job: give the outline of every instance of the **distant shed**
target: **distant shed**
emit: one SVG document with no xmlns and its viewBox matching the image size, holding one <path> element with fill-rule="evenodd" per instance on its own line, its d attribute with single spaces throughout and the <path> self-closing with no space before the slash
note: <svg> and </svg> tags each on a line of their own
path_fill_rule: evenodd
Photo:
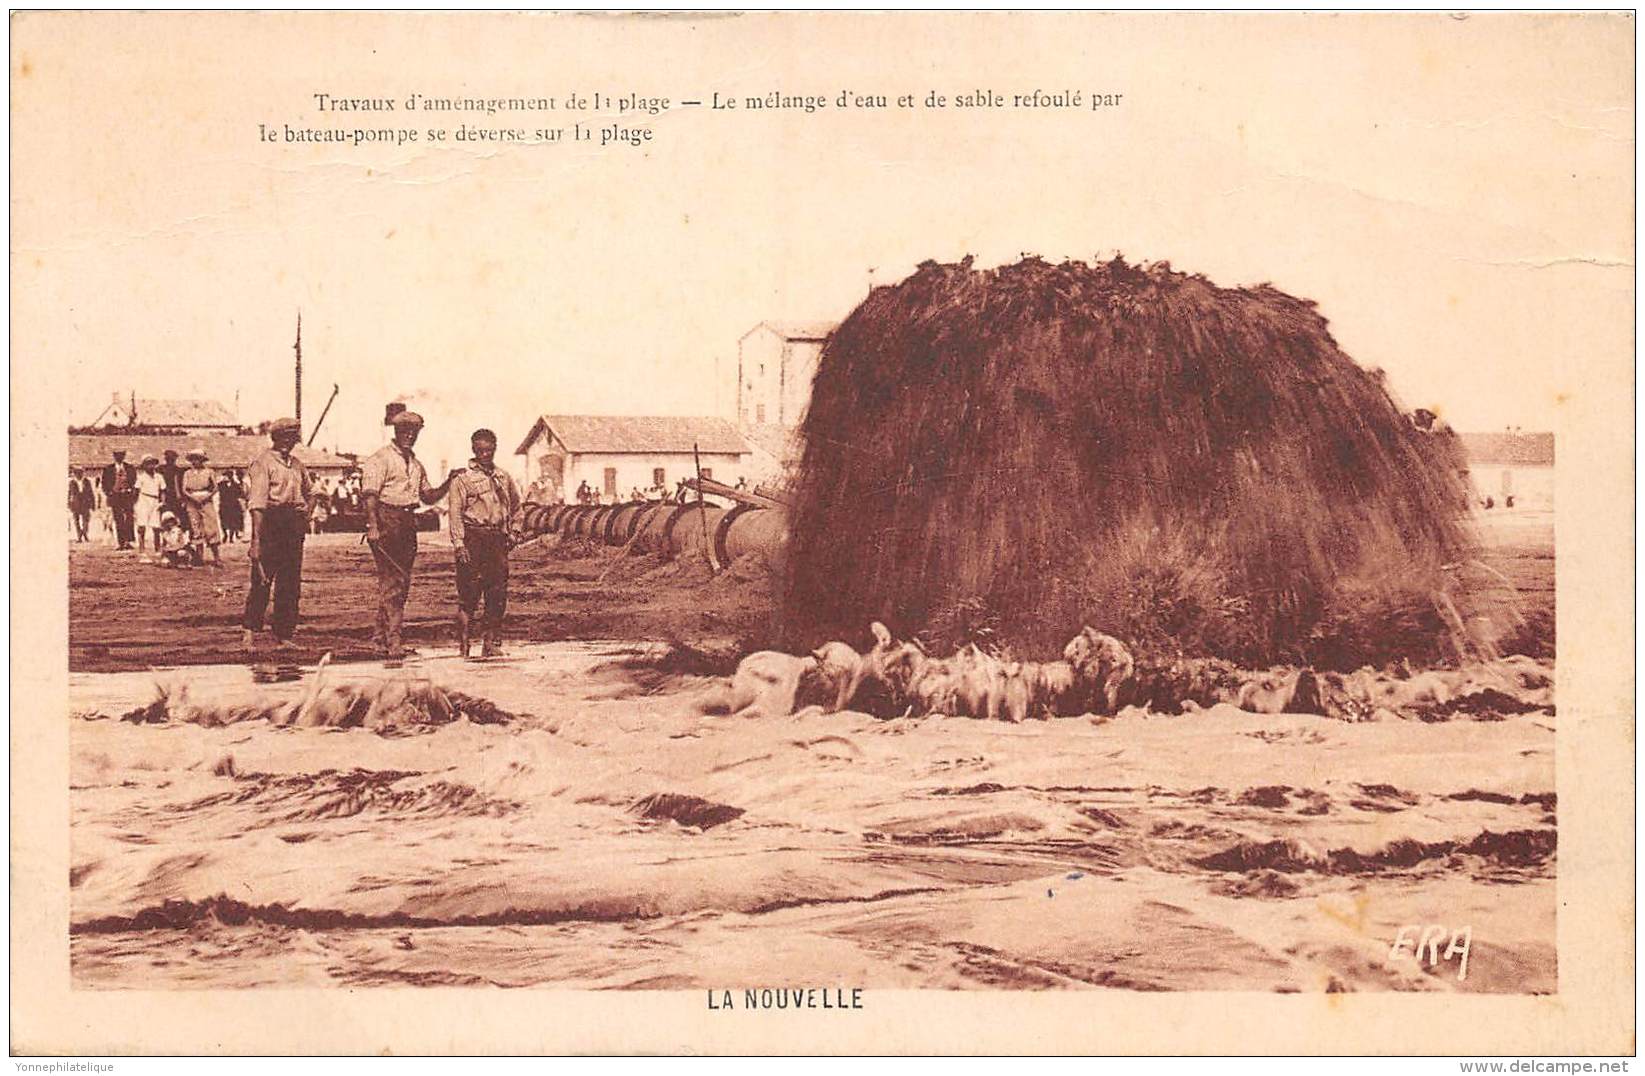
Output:
<svg viewBox="0 0 1645 1076">
<path fill-rule="evenodd" d="M 1503 505 L 1509 496 L 1514 497 L 1516 504 L 1533 507 L 1553 507 L 1555 454 L 1554 435 L 1550 432 L 1502 432 L 1498 433 L 1459 433 L 1466 457 L 1470 476 L 1480 498 L 1491 497 L 1496 504 Z"/>
<path fill-rule="evenodd" d="M 546 415 L 539 418 L 515 451 L 524 458 L 527 481 L 545 501 L 574 499 L 576 489 L 585 481 L 599 495 L 624 499 L 634 490 L 660 486 L 672 492 L 675 482 L 695 475 L 694 445 L 699 452 L 704 475 L 732 485 L 743 476 L 752 451 L 746 440 L 724 419 L 710 417 Z"/>
</svg>

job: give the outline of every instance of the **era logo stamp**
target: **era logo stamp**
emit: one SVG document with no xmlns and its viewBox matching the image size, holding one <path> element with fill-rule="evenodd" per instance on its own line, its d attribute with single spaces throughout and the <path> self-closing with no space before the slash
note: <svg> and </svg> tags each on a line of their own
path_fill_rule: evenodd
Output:
<svg viewBox="0 0 1645 1076">
<path fill-rule="evenodd" d="M 1412 925 L 1399 928 L 1390 951 L 1390 961 L 1397 961 L 1406 955 L 1430 968 L 1459 957 L 1457 978 L 1459 982 L 1466 980 L 1472 935 L 1472 925 L 1451 930 L 1439 925 L 1426 926 Z M 1442 953 L 1440 946 L 1448 934 L 1449 941 Z"/>
</svg>

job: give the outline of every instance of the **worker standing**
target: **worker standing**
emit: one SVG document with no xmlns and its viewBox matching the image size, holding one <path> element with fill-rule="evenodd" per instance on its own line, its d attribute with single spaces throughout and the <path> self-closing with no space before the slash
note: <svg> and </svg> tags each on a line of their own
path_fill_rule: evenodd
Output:
<svg viewBox="0 0 1645 1076">
<path fill-rule="evenodd" d="M 250 513 L 249 548 L 251 583 L 242 624 L 244 645 L 249 650 L 253 647 L 255 633 L 261 631 L 272 588 L 273 610 L 269 625 L 278 647 L 289 647 L 298 620 L 304 535 L 312 485 L 304 465 L 292 454 L 301 434 L 297 420 L 283 417 L 270 424 L 268 432 L 273 446 L 254 459 L 247 471 L 249 487 L 246 505 Z"/>
<path fill-rule="evenodd" d="M 368 457 L 363 465 L 360 492 L 364 507 L 367 539 L 376 561 L 379 599 L 373 641 L 391 661 L 405 657 L 402 636 L 404 608 L 408 596 L 417 549 L 415 512 L 419 505 L 432 505 L 445 496 L 458 471 L 453 471 L 439 487 L 430 486 L 425 469 L 412 451 L 424 424 L 420 415 L 403 409 L 389 418 L 395 432 L 393 441 Z"/>
<path fill-rule="evenodd" d="M 506 609 L 510 549 L 518 543 L 521 497 L 513 478 L 493 464 L 498 440 L 491 430 L 481 428 L 470 437 L 473 455 L 466 470 L 455 473 L 449 495 L 449 529 L 456 560 L 456 580 L 459 607 L 457 614 L 461 656 L 470 657 L 472 619 L 483 598 L 484 614 L 480 624 L 483 641 L 482 658 L 501 656 L 501 628 Z"/>
</svg>

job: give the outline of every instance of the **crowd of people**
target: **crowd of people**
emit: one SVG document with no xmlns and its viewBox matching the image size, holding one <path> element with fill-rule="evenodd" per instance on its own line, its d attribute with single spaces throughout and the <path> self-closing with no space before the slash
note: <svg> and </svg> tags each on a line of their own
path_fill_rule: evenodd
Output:
<svg viewBox="0 0 1645 1076">
<path fill-rule="evenodd" d="M 246 481 L 243 470 L 213 468 L 204 449 L 197 447 L 185 453 L 186 463 L 179 463 L 176 450 L 166 450 L 161 457 L 146 453 L 137 465 L 128 461 L 124 449 L 114 449 L 111 462 L 94 476 L 82 467 L 72 470 L 68 488 L 68 506 L 76 544 L 106 539 L 120 549 L 154 556 L 167 565 L 205 564 L 208 554 L 212 564 L 221 566 L 219 548 L 223 543 L 244 540 Z"/>
<path fill-rule="evenodd" d="M 245 469 L 213 467 L 204 449 L 198 446 L 184 454 L 186 463 L 178 463 L 176 450 L 165 450 L 163 458 L 147 453 L 134 465 L 123 448 L 112 450 L 112 462 L 99 471 L 74 467 L 68 483 L 68 510 L 75 544 L 105 542 L 173 566 L 220 564 L 219 545 L 247 541 L 246 501 L 250 489 Z M 339 517 L 358 517 L 362 514 L 361 477 L 358 469 L 342 477 L 318 479 L 306 523 L 310 533 L 320 533 Z"/>
</svg>

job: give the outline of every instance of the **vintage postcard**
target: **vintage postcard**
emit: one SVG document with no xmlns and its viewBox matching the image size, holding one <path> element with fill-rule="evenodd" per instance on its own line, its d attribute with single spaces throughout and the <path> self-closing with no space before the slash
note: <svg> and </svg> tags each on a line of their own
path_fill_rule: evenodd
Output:
<svg viewBox="0 0 1645 1076">
<path fill-rule="evenodd" d="M 1631 14 L 33 13 L 11 16 L 12 1044 L 14 1053 L 923 1052 L 1620 1054 L 1633 1051 L 1635 24 Z"/>
</svg>

